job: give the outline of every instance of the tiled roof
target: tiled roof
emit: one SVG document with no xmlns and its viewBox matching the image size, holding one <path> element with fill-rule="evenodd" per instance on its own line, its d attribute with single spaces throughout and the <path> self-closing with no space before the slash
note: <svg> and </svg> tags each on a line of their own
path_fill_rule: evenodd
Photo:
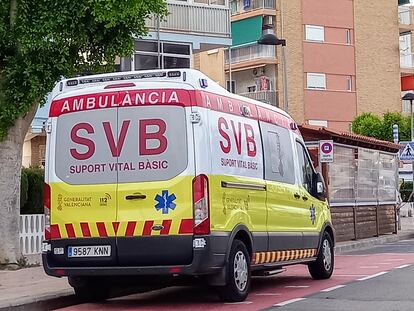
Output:
<svg viewBox="0 0 414 311">
<path fill-rule="evenodd" d="M 380 140 L 370 137 L 356 134 L 348 132 L 344 132 L 327 128 L 308 125 L 303 124 L 299 126 L 299 128 L 303 136 L 305 141 L 324 139 L 331 139 L 336 142 L 351 145 L 364 147 L 372 149 L 384 150 L 384 149 L 390 152 L 397 152 L 400 150 L 401 146 L 392 142 Z"/>
</svg>

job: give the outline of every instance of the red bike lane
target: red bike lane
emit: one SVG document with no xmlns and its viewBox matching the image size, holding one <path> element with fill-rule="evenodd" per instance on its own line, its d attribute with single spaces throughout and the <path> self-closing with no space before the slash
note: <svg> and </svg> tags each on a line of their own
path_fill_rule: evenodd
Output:
<svg viewBox="0 0 414 311">
<path fill-rule="evenodd" d="M 403 268 L 414 263 L 414 253 L 382 253 L 381 254 L 359 255 L 340 255 L 335 257 L 335 269 L 332 277 L 327 280 L 312 280 L 305 265 L 287 267 L 287 271 L 271 277 L 254 277 L 249 295 L 245 302 L 237 303 L 223 303 L 217 297 L 213 289 L 206 287 L 174 287 L 112 299 L 102 303 L 88 303 L 69 307 L 58 310 L 63 311 L 127 310 L 212 310 L 258 310 L 270 307 L 276 304 L 282 304 L 294 299 L 298 299 L 322 291 L 329 291 L 353 281 L 364 281 L 364 279 L 374 277 L 397 268 Z"/>
</svg>

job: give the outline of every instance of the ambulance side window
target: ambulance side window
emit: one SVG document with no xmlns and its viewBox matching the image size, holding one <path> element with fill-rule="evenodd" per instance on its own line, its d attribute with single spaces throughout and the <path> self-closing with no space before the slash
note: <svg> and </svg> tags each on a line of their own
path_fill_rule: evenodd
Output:
<svg viewBox="0 0 414 311">
<path fill-rule="evenodd" d="M 265 179 L 268 180 L 287 183 L 294 184 L 295 180 L 294 175 L 294 167 L 292 153 L 292 147 L 290 135 L 288 129 L 262 122 L 261 123 L 263 138 L 264 149 L 265 167 Z"/>
<path fill-rule="evenodd" d="M 312 186 L 313 170 L 311 162 L 308 156 L 304 146 L 300 143 L 296 141 L 296 145 L 298 154 L 299 166 L 300 178 L 300 182 L 308 192 L 311 192 Z"/>
</svg>

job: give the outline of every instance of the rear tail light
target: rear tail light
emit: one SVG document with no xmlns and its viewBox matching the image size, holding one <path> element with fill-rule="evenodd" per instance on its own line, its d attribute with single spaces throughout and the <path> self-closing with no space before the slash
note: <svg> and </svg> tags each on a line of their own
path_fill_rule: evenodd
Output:
<svg viewBox="0 0 414 311">
<path fill-rule="evenodd" d="M 210 234 L 209 196 L 208 181 L 207 176 L 203 175 L 199 175 L 194 178 L 193 183 L 193 199 L 194 221 L 194 229 L 193 231 L 195 235 L 205 235 Z"/>
<path fill-rule="evenodd" d="M 44 205 L 45 225 L 45 238 L 46 240 L 50 240 L 51 239 L 50 222 L 50 211 L 51 203 L 50 205 L 51 199 L 51 194 L 50 187 L 49 185 L 45 183 L 44 186 Z"/>
</svg>

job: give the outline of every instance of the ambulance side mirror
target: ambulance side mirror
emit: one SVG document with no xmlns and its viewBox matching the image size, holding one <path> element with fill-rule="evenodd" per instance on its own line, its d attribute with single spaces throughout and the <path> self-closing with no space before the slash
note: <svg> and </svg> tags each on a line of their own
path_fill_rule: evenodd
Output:
<svg viewBox="0 0 414 311">
<path fill-rule="evenodd" d="M 322 177 L 321 173 L 315 173 L 314 180 L 314 194 L 317 199 L 324 201 L 326 198 L 326 189 L 323 177 Z"/>
</svg>

